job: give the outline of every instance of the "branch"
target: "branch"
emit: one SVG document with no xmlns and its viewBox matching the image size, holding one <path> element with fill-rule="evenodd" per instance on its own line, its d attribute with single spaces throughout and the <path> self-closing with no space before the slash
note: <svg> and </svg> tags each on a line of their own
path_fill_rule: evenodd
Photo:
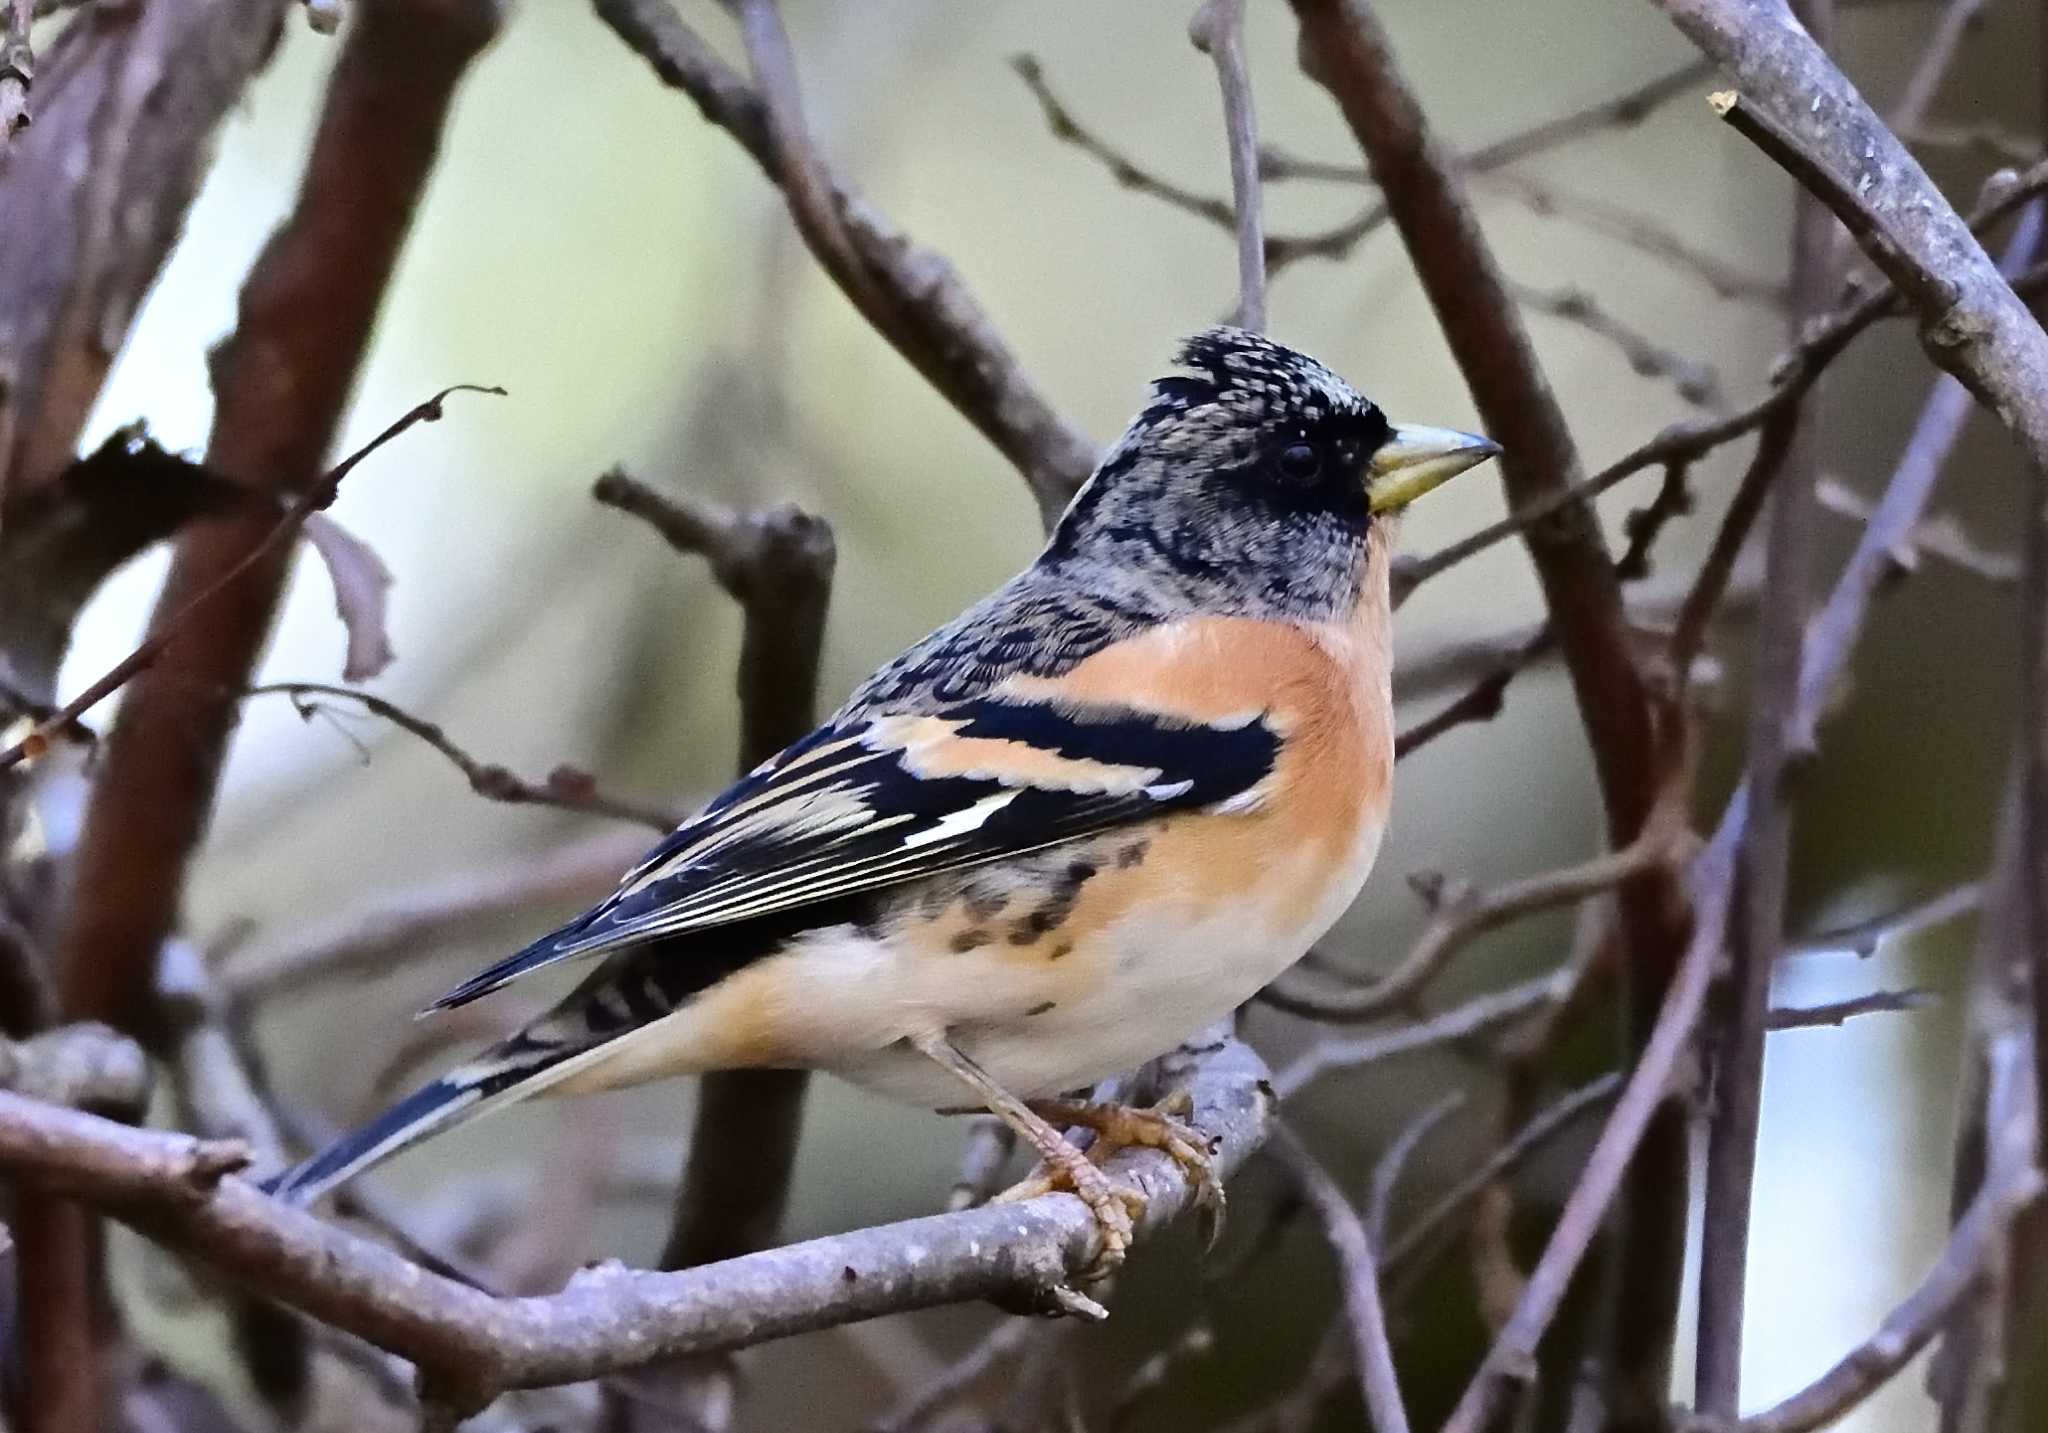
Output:
<svg viewBox="0 0 2048 1433">
<path fill-rule="evenodd" d="M 1678 832 L 1653 824 L 1628 848 L 1481 892 L 1461 884 L 1435 891 L 1435 909 L 1423 934 L 1394 969 L 1355 990 L 1313 1001 L 1313 1018 L 1333 1023 L 1351 1023 L 1374 1018 L 1414 1000 L 1467 943 L 1526 915 L 1579 901 L 1614 889 L 1649 870 L 1670 867 L 1683 849 Z M 1291 1008 L 1305 1012 L 1309 1005 L 1297 1001 Z M 1286 996 L 1272 1002 L 1289 1009 Z"/>
<path fill-rule="evenodd" d="M 1057 413 L 1027 377 L 989 318 L 945 259 L 917 246 L 861 197 L 813 151 L 806 155 L 858 263 L 852 266 L 819 224 L 818 195 L 806 190 L 801 213 L 793 196 L 792 212 L 819 262 L 880 333 L 1020 471 L 1049 525 L 1094 467 L 1097 448 Z M 690 97 L 706 120 L 730 132 L 774 182 L 785 183 L 791 171 L 773 136 L 762 96 L 727 65 L 682 21 L 668 0 L 593 0 L 597 15 L 669 85 Z"/>
<path fill-rule="evenodd" d="M 1795 403 L 1767 423 L 1752 464 L 1702 573 L 1719 571 L 1716 591 L 1704 575 L 1694 593 L 1706 597 L 1699 609 L 1689 601 L 1673 640 L 1673 668 L 1688 672 L 1735 559 L 1720 540 L 1730 534 L 1739 548 L 1759 502 L 1767 502 L 1763 606 L 1755 647 L 1745 780 L 1751 794 L 1748 830 L 1739 849 L 1724 1010 L 1703 1041 L 1711 1077 L 1711 1107 L 1707 1114 L 1694 1405 L 1707 1416 L 1731 1420 L 1738 1412 L 1757 1145 L 1762 1113 L 1765 1044 L 1772 978 L 1782 953 L 1790 878 L 1792 816 L 1787 787 L 1791 758 L 1790 715 L 1795 705 L 1815 546 L 1813 434 Z M 1833 229 L 1808 197 L 1795 194 L 1789 267 L 1792 328 L 1825 308 L 1837 268 L 1831 256 Z M 1801 0 L 1800 16 L 1824 39 L 1832 38 L 1833 0 Z"/>
<path fill-rule="evenodd" d="M 1646 468 L 1696 461 L 1721 446 L 1760 429 L 1785 407 L 1798 403 L 1823 371 L 1876 321 L 1903 313 L 1899 292 L 1887 282 L 1808 325 L 1799 341 L 1771 364 L 1772 387 L 1748 406 L 1724 417 L 1674 424 L 1596 473 L 1559 492 L 1514 508 L 1507 517 L 1423 558 L 1396 561 L 1395 577 L 1396 602 L 1403 600 L 1421 583 L 1500 541 L 1536 527 L 1577 502 L 1589 501 Z M 1989 184 L 1969 220 L 1973 231 L 1984 232 L 2048 189 L 2048 164 L 2039 164 L 2016 177 L 2006 174 L 2004 182 Z M 2018 289 L 2032 293 L 2048 287 L 2048 272 L 2029 271 L 2015 282 Z"/>
<path fill-rule="evenodd" d="M 614 469 L 593 486 L 595 500 L 646 520 L 677 551 L 705 556 L 718 582 L 742 607 L 745 621 L 738 675 L 742 735 L 738 769 L 744 773 L 803 736 L 816 723 L 818 672 L 836 552 L 829 525 L 789 504 L 754 513 L 734 514 L 679 496 L 666 496 Z M 703 1081 L 676 1214 L 662 1258 L 663 1268 L 689 1268 L 772 1244 L 785 1212 L 800 1131 L 807 1076 L 801 1071 L 718 1071 Z M 776 41 L 757 43 L 770 70 L 779 67 Z M 757 14 L 751 24 L 779 33 L 779 25 Z"/>
<path fill-rule="evenodd" d="M 1566 193 L 1555 186 L 1513 171 L 1496 171 L 1484 176 L 1485 191 L 1506 195 L 1540 216 L 1557 218 L 1626 245 L 1699 280 L 1718 297 L 1743 301 L 1777 310 L 1786 300 L 1783 283 L 1743 272 L 1694 246 L 1682 233 L 1649 216 L 1576 193 Z M 1695 66 L 1685 71 L 1689 81 L 1705 77 L 1706 69 Z"/>
<path fill-rule="evenodd" d="M 147 1107 L 154 1077 L 146 1056 L 136 1044 L 101 1023 L 85 1023 L 60 1027 L 18 1042 L 0 1037 L 0 1087 L 27 1098 L 132 1120 L 140 1117 Z"/>
<path fill-rule="evenodd" d="M 1275 1093 L 1285 1102 L 1326 1072 L 1355 1068 L 1424 1049 L 1469 1039 L 1494 1027 L 1525 1018 L 1556 1003 L 1569 979 L 1569 971 L 1559 971 L 1473 998 L 1424 1019 L 1385 1032 L 1346 1039 L 1327 1037 L 1318 1039 L 1274 1076 Z M 1286 1012 L 1310 1019 L 1325 1019 L 1326 1002 L 1321 998 L 1291 995 L 1269 985 L 1257 998 Z"/>
<path fill-rule="evenodd" d="M 74 457 L 83 427 L 143 300 L 184 228 L 185 217 L 212 157 L 216 128 L 275 51 L 284 0 L 220 0 L 204 5 L 95 5 L 73 19 L 35 60 L 35 126 L 0 146 L 0 250 L 18 259 L 0 270 L 0 497 L 10 502 L 52 481 Z"/>
<path fill-rule="evenodd" d="M 1615 97 L 1519 131 L 1457 157 L 1451 162 L 1468 175 L 1486 174 L 1605 129 L 1630 127 L 1710 74 L 1711 67 L 1695 62 Z M 1010 62 L 1038 101 L 1051 134 L 1100 162 L 1118 183 L 1231 232 L 1235 227 L 1235 209 L 1230 203 L 1186 189 L 1160 177 L 1081 124 L 1049 86 L 1037 57 L 1021 53 Z M 1388 220 L 1390 212 L 1385 202 L 1373 202 L 1352 220 L 1318 233 L 1265 236 L 1264 262 L 1272 275 L 1304 258 L 1341 259 Z M 1259 147 L 1258 177 L 1270 181 L 1305 178 L 1347 183 L 1373 183 L 1374 177 L 1366 169 L 1300 159 L 1269 144 Z"/>
<path fill-rule="evenodd" d="M 1564 659 L 1591 752 L 1612 850 L 1625 852 L 1644 834 L 1676 764 L 1677 747 L 1660 728 L 1658 703 L 1635 656 L 1608 547 L 1591 506 L 1571 494 L 1581 471 L 1575 445 L 1454 168 L 1439 148 L 1372 8 L 1363 0 L 1293 0 L 1303 71 L 1329 91 L 1359 143 L 1488 431 L 1503 448 L 1502 475 L 1511 509 L 1556 502 L 1558 510 L 1523 534 Z M 1619 1253 L 1621 1299 L 1645 1329 L 1657 1328 L 1676 1304 L 1678 1271 L 1661 1252 L 1675 1232 L 1682 1239 L 1688 1157 L 1683 1120 L 1663 1103 L 1658 1088 L 1656 1136 L 1632 1172 L 1631 1231 Z M 1645 1050 L 1652 1011 L 1673 977 L 1670 954 L 1682 946 L 1683 900 L 1662 860 L 1645 866 L 1617 889 L 1617 905 L 1632 984 L 1628 1004 L 1630 1045 Z"/>
<path fill-rule="evenodd" d="M 536 805 L 629 821 L 666 834 L 681 818 L 674 812 L 603 794 L 589 774 L 565 764 L 556 767 L 543 782 L 529 782 L 502 765 L 481 761 L 456 744 L 441 726 L 408 711 L 389 700 L 364 691 L 315 682 L 277 682 L 248 688 L 246 696 L 282 695 L 288 697 L 303 719 L 309 720 L 321 710 L 319 699 L 353 702 L 371 714 L 418 738 L 458 768 L 475 794 L 492 801 L 517 805 Z"/>
<path fill-rule="evenodd" d="M 1190 213 L 1230 232 L 1236 229 L 1236 212 L 1229 202 L 1190 191 L 1160 177 L 1082 125 L 1052 89 L 1044 74 L 1043 63 L 1033 54 L 1021 53 L 1011 56 L 1010 66 L 1037 100 L 1052 138 L 1077 148 L 1101 164 L 1120 185 Z M 1261 178 L 1277 177 L 1262 164 Z"/>
<path fill-rule="evenodd" d="M 1254 331 L 1264 331 L 1267 322 L 1265 246 L 1257 122 L 1244 50 L 1243 0 L 1205 0 L 1190 25 L 1190 37 L 1196 48 L 1211 56 L 1218 74 L 1228 145 L 1237 251 L 1239 300 L 1233 322 Z"/>
<path fill-rule="evenodd" d="M 1878 990 L 1861 995 L 1804 1007 L 1772 1007 L 1764 1018 L 1764 1029 L 1774 1032 L 1791 1029 L 1822 1027 L 1841 1027 L 1847 1020 L 1870 1014 L 1913 1011 L 1924 1008 L 1936 1002 L 1934 993 L 1923 988 L 1913 987 L 1896 990 Z"/>
<path fill-rule="evenodd" d="M 1493 720 L 1502 711 L 1506 689 L 1518 675 L 1555 648 L 1555 637 L 1547 623 L 1515 650 L 1500 658 L 1465 691 L 1429 717 L 1397 733 L 1394 748 L 1397 762 L 1460 725 Z"/>
<path fill-rule="evenodd" d="M 1694 928 L 1656 1024 L 1617 1107 L 1570 1197 L 1521 1299 L 1461 1401 L 1444 1433 L 1476 1433 L 1488 1424 L 1511 1383 L 1525 1375 L 1571 1275 L 1583 1257 L 1654 1109 L 1697 1025 L 1730 915 L 1735 853 L 1746 824 L 1749 792 L 1743 785 L 1730 798 L 1712 838 L 1693 863 L 1689 878 L 1694 906 Z M 1916 502 L 1893 499 L 1900 480 L 1898 476 L 1879 505 L 1880 518 L 1870 522 L 1803 642 L 1799 701 L 1791 716 L 1795 730 L 1809 715 L 1807 694 L 1827 692 L 1845 666 L 1867 611 L 1867 594 L 1856 596 L 1875 555 L 1890 549 L 1919 515 Z M 1840 604 L 1841 626 L 1830 627 L 1826 615 Z"/>
<path fill-rule="evenodd" d="M 162 607 L 149 636 L 125 657 L 0 754 L 0 772 L 37 757 L 90 709 L 153 667 L 180 633 L 198 625 L 201 612 L 211 618 L 210 603 L 253 574 L 263 559 L 288 555 L 288 539 L 297 534 L 314 514 L 332 503 L 344 478 L 364 459 L 417 424 L 441 420 L 444 400 L 456 391 L 504 395 L 500 388 L 464 384 L 450 386 L 409 411 L 295 497 L 264 534 L 188 597 L 172 606 Z M 167 581 L 165 599 L 175 596 Z"/>
<path fill-rule="evenodd" d="M 1680 397 L 1690 404 L 1719 412 L 1727 406 L 1713 367 L 1661 346 L 1608 311 L 1588 291 L 1572 285 L 1551 292 L 1511 281 L 1508 287 L 1517 304 L 1576 326 L 1616 347 L 1636 376 L 1670 381 Z"/>
<path fill-rule="evenodd" d="M 222 1274 L 415 1362 L 434 1396 L 468 1411 L 505 1389 L 570 1382 L 692 1354 L 719 1351 L 899 1311 L 980 1298 L 1033 1301 L 1088 1266 L 1100 1235 L 1084 1204 L 1067 1194 L 930 1217 L 815 1240 L 679 1273 L 634 1272 L 609 1264 L 581 1273 L 558 1295 L 501 1299 L 437 1276 L 377 1246 L 272 1200 L 236 1178 L 204 1181 L 240 1153 L 183 1137 L 139 1131 L 14 1096 L 0 1094 L 0 1165 L 99 1206 L 158 1242 L 201 1259 Z M 1270 1107 L 1263 1066 L 1245 1045 L 1228 1041 L 1181 1056 L 1198 1126 L 1216 1140 L 1219 1173 L 1234 1171 L 1263 1138 Z M 1148 1150 L 1119 1153 L 1108 1170 L 1150 1197 L 1140 1231 L 1151 1233 L 1178 1216 L 1192 1200 L 1186 1180 L 1169 1155 Z"/>
<path fill-rule="evenodd" d="M 1864 535 L 1832 592 L 1810 622 L 1798 685 L 1798 701 L 1788 739 L 1789 750 L 1804 757 L 1815 749 L 1818 720 L 1840 671 L 1844 669 L 1867 617 L 1868 606 L 1888 575 L 1896 571 L 1897 557 L 1922 519 L 1969 411 L 1965 387 L 1950 376 L 1933 383 L 1912 433 L 1877 506 L 1866 523 Z M 2018 273 L 2029 265 L 2042 240 L 2045 203 L 2031 200 L 2023 210 L 1999 262 L 2004 273 Z"/>
<path fill-rule="evenodd" d="M 1444 1433 L 1475 1433 L 1490 1427 L 1511 1387 L 1532 1377 L 1538 1343 L 1554 1316 L 1573 1275 L 1602 1224 L 1692 1044 L 1727 927 L 1735 858 L 1746 820 L 1747 792 L 1738 788 L 1714 834 L 1693 863 L 1690 875 L 1694 907 L 1694 927 L 1666 992 L 1662 1007 L 1615 1107 L 1567 1200 L 1517 1303 L 1444 1428 Z M 1632 1310 L 1631 1317 L 1649 1317 L 1648 1310 Z"/>
<path fill-rule="evenodd" d="M 1923 931 L 1977 911 L 1984 902 L 1984 883 L 1970 882 L 1940 892 L 1897 909 L 1852 924 L 1812 932 L 1788 943 L 1787 954 L 1848 951 L 1862 957 L 1874 954 L 1882 942 Z"/>
<path fill-rule="evenodd" d="M 1918 312 L 1923 344 L 1931 360 L 1969 386 L 2018 440 L 2036 474 L 2048 481 L 2048 338 L 1930 178 L 1789 13 L 1725 0 L 1658 0 L 1677 25 L 1736 77 L 1743 90 L 1716 97 L 1716 111 L 1824 202 Z"/>
<path fill-rule="evenodd" d="M 1337 1182 L 1284 1124 L 1275 1129 L 1271 1146 L 1317 1213 L 1339 1266 L 1343 1302 L 1353 1338 L 1353 1366 L 1357 1371 L 1374 1433 L 1406 1433 L 1409 1427 L 1393 1360 L 1379 1288 L 1379 1274 L 1371 1238 L 1364 1224 Z"/>
<path fill-rule="evenodd" d="M 1988 1264 L 1997 1257 L 2012 1221 L 2041 1195 L 2045 1182 L 2038 1171 L 2024 1167 L 2005 1183 L 1986 1185 L 1953 1231 L 1947 1245 L 1916 1289 L 1887 1314 L 1876 1331 L 1814 1382 L 1766 1410 L 1739 1421 L 1739 1433 L 1799 1433 L 1830 1426 L 1877 1391 L 1927 1344 L 1984 1277 Z"/>
</svg>

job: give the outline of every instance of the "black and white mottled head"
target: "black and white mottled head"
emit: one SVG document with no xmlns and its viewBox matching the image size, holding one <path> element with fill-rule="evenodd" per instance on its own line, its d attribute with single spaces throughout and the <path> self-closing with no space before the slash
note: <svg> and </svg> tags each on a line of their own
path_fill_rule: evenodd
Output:
<svg viewBox="0 0 2048 1433">
<path fill-rule="evenodd" d="M 1283 610 L 1299 615 L 1332 615 L 1356 598 L 1373 525 L 1446 478 L 1494 453 L 1494 445 L 1470 435 L 1395 425 L 1371 401 L 1317 360 L 1249 331 L 1217 326 L 1188 339 L 1176 356 L 1182 372 L 1156 381 L 1150 401 L 1074 500 L 1054 533 L 1045 558 L 1064 566 L 1146 576 L 1149 584 L 1171 585 L 1213 610 Z"/>
</svg>

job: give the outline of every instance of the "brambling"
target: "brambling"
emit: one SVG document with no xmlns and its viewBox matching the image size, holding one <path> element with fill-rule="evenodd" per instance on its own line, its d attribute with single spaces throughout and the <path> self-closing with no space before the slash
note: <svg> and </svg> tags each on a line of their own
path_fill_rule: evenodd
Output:
<svg viewBox="0 0 2048 1433">
<path fill-rule="evenodd" d="M 1151 1059 L 1238 1006 L 1303 954 L 1353 901 L 1373 864 L 1388 813 L 1392 760 L 1389 564 L 1395 519 L 1413 499 L 1498 451 L 1483 437 L 1397 424 L 1319 362 L 1252 333 L 1219 327 L 1194 337 L 1062 517 L 1041 555 L 1003 587 L 878 670 L 823 726 L 752 771 L 656 846 L 607 900 L 436 1000 L 436 1011 L 478 999 L 531 972 L 572 960 L 595 968 L 550 1012 L 273 1181 L 276 1194 L 303 1202 L 432 1133 L 530 1095 L 610 1089 L 666 1075 L 767 1067 L 822 1069 L 898 1099 L 938 1109 L 981 1104 L 1012 1126 L 1044 1162 L 1039 1187 L 1072 1189 L 1097 1216 L 1103 1268 L 1120 1259 L 1142 1200 L 1098 1167 L 1113 1145 L 1164 1147 L 1210 1193 L 1206 1140 L 1164 1106 L 1143 1111 L 1055 1098 Z M 1076 1123 L 1100 1132 L 1086 1156 L 1060 1130 Z"/>
</svg>

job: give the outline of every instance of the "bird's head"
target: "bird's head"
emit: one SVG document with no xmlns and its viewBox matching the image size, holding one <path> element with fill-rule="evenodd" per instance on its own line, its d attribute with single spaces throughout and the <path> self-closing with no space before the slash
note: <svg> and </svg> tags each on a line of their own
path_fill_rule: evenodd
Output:
<svg viewBox="0 0 2048 1433">
<path fill-rule="evenodd" d="M 1195 334 L 1175 356 L 1181 372 L 1155 381 L 1150 400 L 1065 513 L 1054 536 L 1052 553 L 1140 561 L 1147 550 L 1190 571 L 1267 584 L 1320 567 L 1350 569 L 1371 528 L 1450 478 L 1500 451 L 1487 439 L 1456 431 L 1392 423 L 1374 404 L 1320 362 L 1259 335 L 1229 326 Z"/>
</svg>

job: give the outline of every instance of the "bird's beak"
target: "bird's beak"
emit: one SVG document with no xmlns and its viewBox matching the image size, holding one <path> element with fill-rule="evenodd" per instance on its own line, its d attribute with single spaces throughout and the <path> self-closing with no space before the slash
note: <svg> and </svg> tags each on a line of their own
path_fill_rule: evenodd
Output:
<svg viewBox="0 0 2048 1433">
<path fill-rule="evenodd" d="M 1375 514 L 1397 511 L 1462 472 L 1500 453 L 1499 445 L 1486 438 L 1454 430 L 1411 425 L 1394 425 L 1390 438 L 1375 451 L 1366 467 L 1370 510 Z"/>
</svg>

